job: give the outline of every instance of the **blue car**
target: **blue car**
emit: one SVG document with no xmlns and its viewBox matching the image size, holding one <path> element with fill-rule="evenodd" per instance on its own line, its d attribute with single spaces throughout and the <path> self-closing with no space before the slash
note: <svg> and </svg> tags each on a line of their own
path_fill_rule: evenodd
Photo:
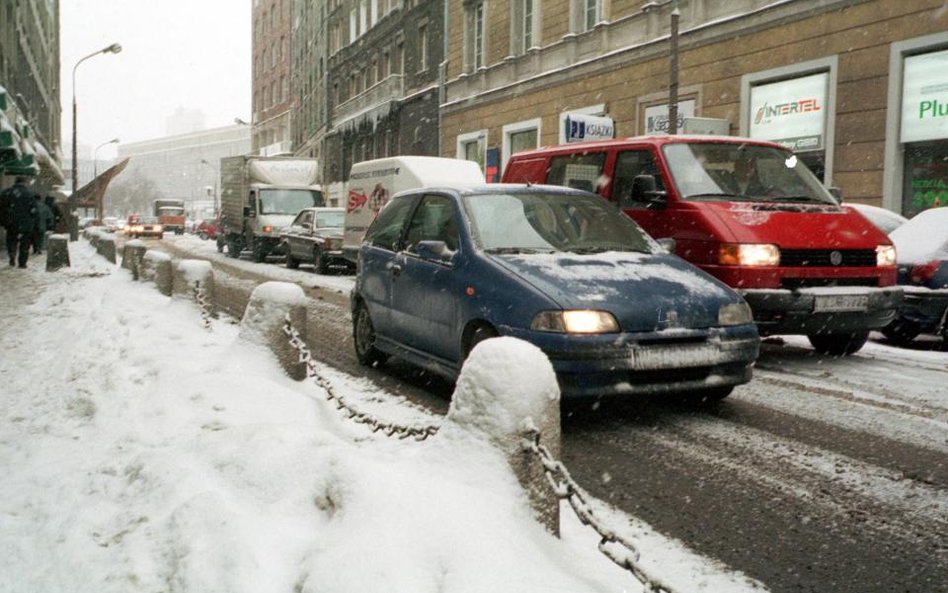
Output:
<svg viewBox="0 0 948 593">
<path fill-rule="evenodd" d="M 633 221 L 595 194 L 562 187 L 494 184 L 470 188 L 419 189 L 397 194 L 371 225 L 360 248 L 356 281 L 351 296 L 355 350 L 363 365 L 382 364 L 391 355 L 453 380 L 476 343 L 497 336 L 512 336 L 533 343 L 548 356 L 557 375 L 563 397 L 597 397 L 609 395 L 684 392 L 715 399 L 726 397 L 735 386 L 750 380 L 760 341 L 749 307 L 736 292 L 658 245 Z"/>
<path fill-rule="evenodd" d="M 893 343 L 905 345 L 911 342 L 920 334 L 940 335 L 944 341 L 948 341 L 948 245 L 948 207 L 938 207 L 924 210 L 893 231 L 890 236 L 896 247 L 898 271 L 898 284 L 904 286 L 904 297 L 895 319 L 881 331 Z"/>
</svg>

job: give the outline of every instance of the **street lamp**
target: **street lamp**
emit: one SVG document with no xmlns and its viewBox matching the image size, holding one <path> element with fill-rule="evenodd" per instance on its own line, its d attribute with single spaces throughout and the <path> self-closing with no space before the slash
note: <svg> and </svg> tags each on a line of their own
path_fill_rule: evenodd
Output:
<svg viewBox="0 0 948 593">
<path fill-rule="evenodd" d="M 104 198 L 99 196 L 98 185 L 101 182 L 98 180 L 97 165 L 98 161 L 97 154 L 99 149 L 108 144 L 116 144 L 120 142 L 118 137 L 97 146 L 94 150 L 93 157 L 94 174 L 93 179 L 96 184 L 96 219 L 100 221 L 104 218 L 104 206 L 103 202 Z"/>
<path fill-rule="evenodd" d="M 78 170 L 77 147 L 77 113 L 76 90 L 76 70 L 81 63 L 91 58 L 100 54 L 113 53 L 113 54 L 121 52 L 122 48 L 120 44 L 114 43 L 106 47 L 90 54 L 77 61 L 72 70 L 72 193 L 70 197 L 70 219 L 69 223 L 70 233 L 70 240 L 74 241 L 78 239 L 78 230 L 75 217 L 76 201 L 76 193 L 78 189 Z"/>
<path fill-rule="evenodd" d="M 675 136 L 678 132 L 678 94 L 679 86 L 678 73 L 679 50 L 678 46 L 679 40 L 679 26 L 680 12 L 676 1 L 673 9 L 671 13 L 670 39 L 670 72 L 669 95 L 668 128 L 668 134 Z"/>
<path fill-rule="evenodd" d="M 97 153 L 99 149 L 109 144 L 116 144 L 120 142 L 119 138 L 115 138 L 99 145 L 94 149 L 94 179 L 97 178 Z"/>
<path fill-rule="evenodd" d="M 215 172 L 214 185 L 214 204 L 215 214 L 219 211 L 218 197 L 218 189 L 219 173 L 219 169 L 211 163 L 205 159 L 201 159 L 201 163 L 211 168 Z"/>
</svg>

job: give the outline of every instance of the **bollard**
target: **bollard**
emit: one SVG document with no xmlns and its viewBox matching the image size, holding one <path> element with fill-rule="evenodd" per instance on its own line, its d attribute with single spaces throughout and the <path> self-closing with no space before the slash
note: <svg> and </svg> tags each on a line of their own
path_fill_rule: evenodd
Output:
<svg viewBox="0 0 948 593">
<path fill-rule="evenodd" d="M 147 250 L 144 255 L 142 262 L 141 273 L 142 280 L 154 281 L 160 293 L 166 296 L 171 296 L 173 291 L 173 277 L 172 258 L 167 254 L 159 251 Z"/>
<path fill-rule="evenodd" d="M 140 279 L 143 259 L 146 251 L 146 247 L 144 243 L 136 238 L 127 242 L 124 246 L 121 267 L 131 271 L 134 280 Z"/>
<path fill-rule="evenodd" d="M 560 391 L 553 368 L 545 354 L 537 347 L 517 338 L 501 337 L 483 341 L 474 348 L 461 370 L 445 421 L 439 435 L 449 426 L 486 436 L 493 445 L 501 450 L 521 485 L 526 491 L 535 516 L 551 534 L 559 536 L 559 500 L 547 482 L 541 462 L 522 447 L 525 429 L 533 426 L 540 431 L 542 443 L 554 458 L 560 458 Z"/>
<path fill-rule="evenodd" d="M 284 371 L 294 380 L 301 381 L 307 377 L 307 365 L 299 359 L 298 351 L 290 345 L 289 338 L 283 330 L 286 318 L 289 314 L 292 325 L 299 333 L 301 338 L 305 341 L 306 318 L 306 298 L 302 288 L 297 284 L 283 282 L 265 282 L 254 289 L 241 321 L 239 334 L 241 338 L 250 342 L 265 345 L 276 355 Z"/>
<path fill-rule="evenodd" d="M 68 248 L 68 236 L 61 234 L 53 234 L 48 237 L 46 268 L 47 271 L 55 271 L 61 268 L 70 266 L 70 260 Z"/>
<path fill-rule="evenodd" d="M 101 233 L 98 238 L 97 249 L 98 253 L 111 263 L 115 264 L 117 260 L 116 255 L 116 251 L 115 238 L 112 236 L 107 234 Z"/>
<path fill-rule="evenodd" d="M 176 267 L 173 282 L 173 293 L 183 295 L 189 298 L 194 298 L 195 287 L 200 287 L 210 300 L 213 293 L 213 269 L 210 262 L 203 260 L 185 259 L 180 261 Z"/>
</svg>

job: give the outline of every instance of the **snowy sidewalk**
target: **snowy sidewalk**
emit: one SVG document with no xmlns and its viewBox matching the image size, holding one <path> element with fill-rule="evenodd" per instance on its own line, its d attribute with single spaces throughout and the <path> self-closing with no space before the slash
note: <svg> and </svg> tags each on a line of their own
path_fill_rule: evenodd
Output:
<svg viewBox="0 0 948 593">
<path fill-rule="evenodd" d="M 97 257 L 85 241 L 70 243 L 73 267 L 47 274 L 43 257 L 33 257 L 27 270 L 0 268 L 0 472 L 0 590 L 24 593 L 56 591 L 347 592 L 641 591 L 639 583 L 596 551 L 597 538 L 564 510 L 561 541 L 549 536 L 531 517 L 526 500 L 501 458 L 477 443 L 440 435 L 421 443 L 377 436 L 341 417 L 312 382 L 296 383 L 285 377 L 270 354 L 238 339 L 237 326 L 218 320 L 205 331 L 198 306 L 184 299 L 167 299 L 150 284 L 132 282 L 130 273 Z M 643 564 L 682 591 L 759 591 L 752 583 L 654 534 L 645 526 L 602 506 L 599 511 L 640 545 Z M 324 369 L 342 391 L 393 420 L 425 422 L 424 413 L 378 393 L 364 381 Z"/>
</svg>

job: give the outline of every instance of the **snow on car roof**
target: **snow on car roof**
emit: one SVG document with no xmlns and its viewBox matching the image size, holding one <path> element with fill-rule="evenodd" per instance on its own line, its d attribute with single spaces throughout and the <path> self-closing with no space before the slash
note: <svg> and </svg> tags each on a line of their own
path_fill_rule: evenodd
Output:
<svg viewBox="0 0 948 593">
<path fill-rule="evenodd" d="M 892 232 L 890 236 L 897 249 L 897 255 L 899 263 L 926 263 L 933 260 L 942 259 L 948 259 L 948 207 L 939 207 L 923 211 Z"/>
</svg>

